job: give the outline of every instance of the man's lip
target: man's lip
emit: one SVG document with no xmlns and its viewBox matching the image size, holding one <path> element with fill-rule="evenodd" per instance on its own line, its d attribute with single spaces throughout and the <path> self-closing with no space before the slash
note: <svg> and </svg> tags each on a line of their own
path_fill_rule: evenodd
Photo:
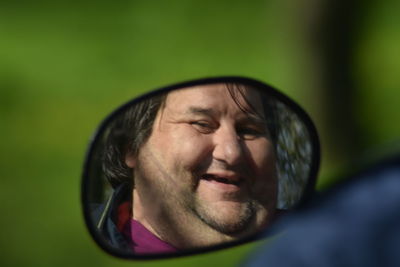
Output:
<svg viewBox="0 0 400 267">
<path fill-rule="evenodd" d="M 235 173 L 223 172 L 209 172 L 202 175 L 201 176 L 202 179 L 209 180 L 213 180 L 217 182 L 229 184 L 240 185 L 242 181 L 243 180 L 241 176 Z"/>
</svg>

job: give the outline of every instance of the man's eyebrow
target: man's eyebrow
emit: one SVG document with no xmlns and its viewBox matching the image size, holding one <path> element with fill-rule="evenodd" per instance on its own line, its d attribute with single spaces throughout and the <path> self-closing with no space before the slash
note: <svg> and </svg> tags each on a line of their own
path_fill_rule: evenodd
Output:
<svg viewBox="0 0 400 267">
<path fill-rule="evenodd" d="M 205 108 L 193 106 L 190 106 L 185 113 L 188 114 L 201 115 L 205 115 L 211 117 L 215 114 L 214 110 L 210 108 Z"/>
<path fill-rule="evenodd" d="M 261 125 L 267 125 L 267 120 L 263 117 L 257 114 L 248 114 L 240 120 L 243 122 L 248 122 Z"/>
</svg>

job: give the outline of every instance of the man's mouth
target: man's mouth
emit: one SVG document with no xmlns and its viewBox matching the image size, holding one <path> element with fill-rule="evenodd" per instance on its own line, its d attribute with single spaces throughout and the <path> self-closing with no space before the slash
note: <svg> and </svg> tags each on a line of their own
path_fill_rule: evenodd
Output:
<svg viewBox="0 0 400 267">
<path fill-rule="evenodd" d="M 222 176 L 211 174 L 203 174 L 200 178 L 209 181 L 214 181 L 220 183 L 233 185 L 240 186 L 241 182 L 242 184 L 242 180 L 240 177 L 236 176 Z"/>
</svg>

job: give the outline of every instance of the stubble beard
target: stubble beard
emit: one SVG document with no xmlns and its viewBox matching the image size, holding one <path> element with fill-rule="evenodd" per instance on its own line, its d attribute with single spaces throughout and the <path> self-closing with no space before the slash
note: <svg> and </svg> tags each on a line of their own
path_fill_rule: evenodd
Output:
<svg viewBox="0 0 400 267">
<path fill-rule="evenodd" d="M 199 200 L 195 201 L 193 206 L 192 211 L 198 218 L 200 220 L 205 224 L 216 231 L 222 234 L 234 237 L 234 236 L 239 234 L 246 230 L 248 225 L 252 222 L 254 217 L 255 211 L 254 206 L 252 201 L 247 201 L 241 204 L 242 205 L 241 210 L 237 217 L 233 220 L 227 220 L 223 218 L 217 218 L 219 211 L 211 205 L 206 206 L 207 204 L 201 205 Z"/>
</svg>

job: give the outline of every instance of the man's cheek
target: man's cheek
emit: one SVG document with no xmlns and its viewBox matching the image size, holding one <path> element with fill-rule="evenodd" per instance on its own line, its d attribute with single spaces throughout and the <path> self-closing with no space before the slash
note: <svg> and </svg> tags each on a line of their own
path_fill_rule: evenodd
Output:
<svg viewBox="0 0 400 267">
<path fill-rule="evenodd" d="M 194 165 L 198 164 L 201 159 L 206 153 L 207 147 L 207 143 L 204 137 L 200 136 L 192 135 L 186 135 L 181 137 L 180 137 L 177 144 L 177 148 L 179 151 L 177 155 L 181 161 L 181 164 L 185 165 L 185 166 L 190 168 L 195 167 Z"/>
<path fill-rule="evenodd" d="M 265 174 L 267 173 L 269 174 L 275 172 L 275 168 L 276 160 L 275 153 L 272 146 L 268 144 L 263 148 L 265 149 L 260 150 L 260 153 L 258 153 L 256 161 L 258 166 L 258 169 Z"/>
</svg>

